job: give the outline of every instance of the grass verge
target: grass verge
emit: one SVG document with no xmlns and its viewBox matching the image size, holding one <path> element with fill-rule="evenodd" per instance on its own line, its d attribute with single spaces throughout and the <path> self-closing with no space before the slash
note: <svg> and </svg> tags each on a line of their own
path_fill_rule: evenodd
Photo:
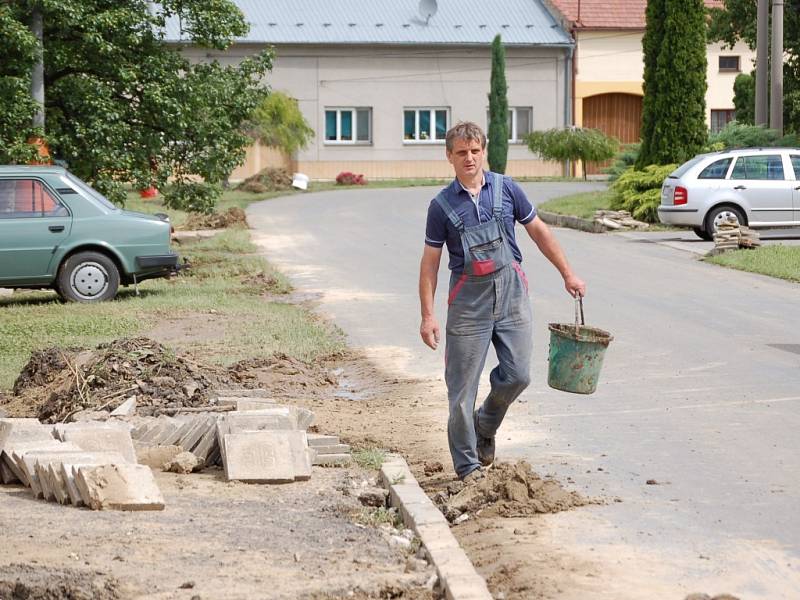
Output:
<svg viewBox="0 0 800 600">
<path fill-rule="evenodd" d="M 183 243 L 177 251 L 189 259 L 194 268 L 176 278 L 145 281 L 139 285 L 141 294 L 137 297 L 132 288 L 122 289 L 114 301 L 95 304 L 62 303 L 54 293 L 45 291 L 19 292 L 0 299 L 0 390 L 9 388 L 33 350 L 51 346 L 74 347 L 93 346 L 101 342 L 132 335 L 151 335 L 171 326 L 176 330 L 187 324 L 200 333 L 183 337 L 178 333 L 169 345 L 188 350 L 203 360 L 225 365 L 250 357 L 268 356 L 277 351 L 305 360 L 312 360 L 344 350 L 344 338 L 340 331 L 321 321 L 305 308 L 287 302 L 279 296 L 291 290 L 288 281 L 260 257 L 254 255 L 255 249 L 245 229 L 229 229 L 210 239 Z"/>
<path fill-rule="evenodd" d="M 612 195 L 609 191 L 594 191 L 574 194 L 550 200 L 538 206 L 539 210 L 565 215 L 569 215 L 587 219 L 592 219 L 596 210 L 609 209 Z"/>
<path fill-rule="evenodd" d="M 729 251 L 719 255 L 705 258 L 706 262 L 735 269 L 766 275 L 794 282 L 800 282 L 800 246 L 771 245 L 763 246 L 752 250 L 746 249 Z"/>
</svg>

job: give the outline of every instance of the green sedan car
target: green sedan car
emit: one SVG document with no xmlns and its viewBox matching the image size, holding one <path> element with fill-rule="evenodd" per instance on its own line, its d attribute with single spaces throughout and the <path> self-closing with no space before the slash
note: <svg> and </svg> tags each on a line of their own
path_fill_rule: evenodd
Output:
<svg viewBox="0 0 800 600">
<path fill-rule="evenodd" d="M 171 225 L 166 215 L 149 215 L 122 210 L 114 205 L 98 192 L 63 168 L 52 166 L 0 166 L 0 288 L 54 288 L 65 300 L 79 302 L 97 302 L 115 298 L 120 284 L 127 285 L 151 278 L 168 276 L 178 269 L 178 256 L 170 248 Z"/>
</svg>

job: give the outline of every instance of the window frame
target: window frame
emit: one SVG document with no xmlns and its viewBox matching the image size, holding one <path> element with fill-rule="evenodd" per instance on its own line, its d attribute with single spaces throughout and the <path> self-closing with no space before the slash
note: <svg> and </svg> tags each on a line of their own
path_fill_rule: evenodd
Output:
<svg viewBox="0 0 800 600">
<path fill-rule="evenodd" d="M 741 55 L 718 55 L 718 71 L 722 73 L 737 73 L 741 72 Z M 722 64 L 723 59 L 736 59 L 736 67 L 723 67 Z"/>
<path fill-rule="evenodd" d="M 788 155 L 789 163 L 794 173 L 794 181 L 800 181 L 800 154 L 792 154 L 791 151 Z M 797 161 L 797 166 L 795 166 L 795 158 Z"/>
<path fill-rule="evenodd" d="M 704 167 L 697 176 L 697 180 L 710 181 L 719 181 L 728 179 L 733 167 L 736 162 L 735 157 L 729 156 L 730 157 L 719 158 L 713 161 Z M 726 167 L 722 177 L 702 177 L 703 173 L 718 163 L 725 162 L 723 161 L 728 161 L 727 167 Z"/>
<path fill-rule="evenodd" d="M 518 119 L 517 114 L 519 110 L 524 110 L 529 111 L 530 117 L 529 121 L 530 129 L 529 133 L 534 132 L 533 121 L 533 106 L 509 106 L 508 108 L 511 121 L 511 127 L 509 130 L 509 135 L 508 144 L 525 144 L 525 141 L 518 136 Z M 488 132 L 490 121 L 490 115 L 488 107 L 486 113 L 486 131 Z"/>
<path fill-rule="evenodd" d="M 373 144 L 373 111 L 371 106 L 332 106 L 324 108 L 323 123 L 323 144 L 332 146 L 341 145 L 358 145 L 367 146 Z M 352 121 L 352 140 L 341 140 L 341 112 L 350 112 Z M 358 140 L 358 111 L 368 111 L 368 140 Z M 327 139 L 327 113 L 336 111 L 336 140 L 331 140 Z"/>
<path fill-rule="evenodd" d="M 71 218 L 72 214 L 68 206 L 64 203 L 59 195 L 44 180 L 34 176 L 8 176 L 0 178 L 0 182 L 13 182 L 15 186 L 14 194 L 16 203 L 16 183 L 24 181 L 30 181 L 41 186 L 44 191 L 51 197 L 56 206 L 60 207 L 61 211 L 57 214 L 55 212 L 49 213 L 45 213 L 43 209 L 37 213 L 24 211 L 16 211 L 12 213 L 6 213 L 0 212 L 0 221 L 15 219 L 36 219 L 59 218 Z M 13 216 L 3 216 L 5 215 L 15 215 Z"/>
<path fill-rule="evenodd" d="M 451 121 L 451 110 L 449 106 L 405 106 L 402 112 L 403 139 L 402 141 L 404 145 L 444 145 L 446 141 L 444 137 L 439 139 L 435 139 L 436 129 L 436 122 L 435 120 L 437 111 L 445 111 L 445 132 L 449 129 Z M 420 112 L 428 111 L 430 114 L 430 128 L 429 132 L 433 137 L 426 139 L 405 139 L 405 112 L 414 111 L 415 115 L 415 136 L 421 135 L 420 126 Z"/>
<path fill-rule="evenodd" d="M 709 115 L 709 131 L 712 133 L 717 133 L 730 123 L 736 119 L 736 109 L 734 108 L 715 109 L 711 108 Z M 725 123 L 722 127 L 715 129 L 714 119 L 715 114 L 725 113 L 726 119 L 729 113 L 731 114 L 731 118 L 725 121 Z"/>
</svg>

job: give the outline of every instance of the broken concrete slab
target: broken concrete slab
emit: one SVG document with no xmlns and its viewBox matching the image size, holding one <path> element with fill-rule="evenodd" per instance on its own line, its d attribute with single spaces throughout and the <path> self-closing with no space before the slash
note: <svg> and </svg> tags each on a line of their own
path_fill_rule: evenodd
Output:
<svg viewBox="0 0 800 600">
<path fill-rule="evenodd" d="M 272 483 L 290 482 L 299 477 L 304 478 L 310 477 L 311 469 L 305 449 L 307 445 L 304 432 L 296 431 L 276 431 L 255 431 L 225 434 L 222 439 L 223 453 L 223 464 L 227 480 L 238 480 L 251 482 Z"/>
<path fill-rule="evenodd" d="M 72 442 L 85 451 L 113 451 L 118 452 L 130 463 L 137 463 L 136 454 L 130 434 L 127 430 L 119 427 L 110 427 L 97 426 L 93 427 L 75 427 L 64 430 L 63 435 L 64 441 Z"/>
<path fill-rule="evenodd" d="M 252 410 L 258 410 L 263 408 L 277 405 L 277 400 L 270 398 L 260 398 L 231 396 L 217 398 L 217 406 L 225 408 L 230 407 L 237 411 Z"/>
<path fill-rule="evenodd" d="M 155 510 L 163 510 L 166 504 L 149 467 L 135 464 L 118 464 L 114 465 L 80 466 L 75 473 L 75 482 L 85 505 L 94 510 L 110 509 L 132 511 Z"/>
<path fill-rule="evenodd" d="M 216 416 L 210 416 L 206 414 L 198 416 L 194 418 L 192 428 L 176 443 L 188 451 L 193 451 L 204 437 L 208 434 L 210 429 L 216 428 L 217 420 Z"/>
<path fill-rule="evenodd" d="M 119 406 L 111 412 L 111 417 L 118 416 L 131 416 L 135 414 L 137 406 L 136 396 L 132 396 L 126 400 Z"/>
<path fill-rule="evenodd" d="M 285 408 L 274 408 L 276 409 L 254 411 L 238 412 L 230 412 L 220 419 L 225 424 L 225 433 L 237 433 L 251 431 L 294 430 L 298 429 L 296 419 L 289 409 Z"/>
<path fill-rule="evenodd" d="M 262 388 L 248 389 L 238 389 L 227 388 L 223 389 L 217 389 L 215 392 L 218 401 L 223 399 L 232 397 L 237 398 L 256 398 L 269 399 L 273 395 L 267 390 Z"/>
<path fill-rule="evenodd" d="M 192 451 L 192 453 L 198 456 L 206 465 L 210 456 L 213 452 L 218 443 L 216 423 L 216 418 L 212 417 L 209 423 L 209 427 L 207 431 Z"/>
<path fill-rule="evenodd" d="M 6 450 L 3 454 L 3 460 L 7 466 L 11 469 L 23 485 L 30 487 L 27 477 L 23 468 L 19 464 L 21 455 L 28 451 L 43 450 L 51 450 L 55 451 L 64 448 L 64 443 L 52 437 L 45 440 L 26 441 L 22 442 L 16 441 L 9 442 L 6 446 Z M 67 445 L 68 449 L 74 445 Z"/>
<path fill-rule="evenodd" d="M 17 476 L 12 469 L 8 466 L 4 460 L 0 460 L 0 481 L 4 485 L 9 485 L 19 483 L 21 483 L 20 479 Z"/>
<path fill-rule="evenodd" d="M 163 471 L 181 474 L 188 474 L 197 471 L 202 470 L 206 463 L 203 459 L 190 452 L 182 452 L 174 457 L 169 461 L 162 465 Z"/>
<path fill-rule="evenodd" d="M 75 506 L 84 506 L 83 499 L 75 481 L 75 472 L 79 467 L 112 464 L 128 464 L 122 456 L 116 452 L 99 452 L 86 454 L 79 457 L 71 457 L 60 462 L 61 475 L 71 504 Z"/>
<path fill-rule="evenodd" d="M 173 445 L 164 446 L 161 445 L 157 446 L 140 446 L 136 448 L 137 462 L 150 467 L 161 469 L 163 465 L 171 460 L 184 451 L 181 446 Z"/>
</svg>

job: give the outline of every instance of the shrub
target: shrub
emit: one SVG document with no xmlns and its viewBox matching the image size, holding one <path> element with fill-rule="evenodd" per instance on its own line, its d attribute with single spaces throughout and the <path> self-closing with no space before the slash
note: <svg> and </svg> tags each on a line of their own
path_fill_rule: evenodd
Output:
<svg viewBox="0 0 800 600">
<path fill-rule="evenodd" d="M 532 152 L 536 152 L 545 160 L 563 161 L 565 160 L 604 161 L 613 157 L 619 146 L 618 141 L 595 129 L 577 128 L 560 129 L 556 128 L 545 131 L 535 131 L 527 136 L 526 141 L 529 148 Z M 584 168 L 584 178 L 587 176 Z"/>
<path fill-rule="evenodd" d="M 183 210 L 190 212 L 209 214 L 213 212 L 217 200 L 221 195 L 222 192 L 219 186 L 203 182 L 189 182 L 170 186 L 164 193 L 164 204 L 170 208 Z"/>
<path fill-rule="evenodd" d="M 734 121 L 730 123 L 718 133 L 709 135 L 707 151 L 713 151 L 752 147 L 796 146 L 799 140 L 797 135 L 793 134 L 782 136 L 778 131 L 761 126 L 741 124 Z"/>
<path fill-rule="evenodd" d="M 660 192 L 663 181 L 678 165 L 651 165 L 640 171 L 630 168 L 623 172 L 610 188 L 613 194 L 611 205 L 612 210 L 626 210 L 636 219 L 650 223 L 658 223 L 657 207 L 660 203 Z"/>
<path fill-rule="evenodd" d="M 609 181 L 616 181 L 622 173 L 630 167 L 635 165 L 640 151 L 641 143 L 631 143 L 623 146 L 615 156 L 613 164 L 603 171 L 609 175 Z"/>
<path fill-rule="evenodd" d="M 259 140 L 266 145 L 279 148 L 290 156 L 299 150 L 307 147 L 314 135 L 314 131 L 308 124 L 304 117 L 296 99 L 278 91 L 273 91 L 254 110 L 249 123 L 244 126 L 251 136 Z"/>
<path fill-rule="evenodd" d="M 367 185 L 367 180 L 365 179 L 363 174 L 357 174 L 347 171 L 338 173 L 336 180 L 337 185 Z"/>
</svg>

